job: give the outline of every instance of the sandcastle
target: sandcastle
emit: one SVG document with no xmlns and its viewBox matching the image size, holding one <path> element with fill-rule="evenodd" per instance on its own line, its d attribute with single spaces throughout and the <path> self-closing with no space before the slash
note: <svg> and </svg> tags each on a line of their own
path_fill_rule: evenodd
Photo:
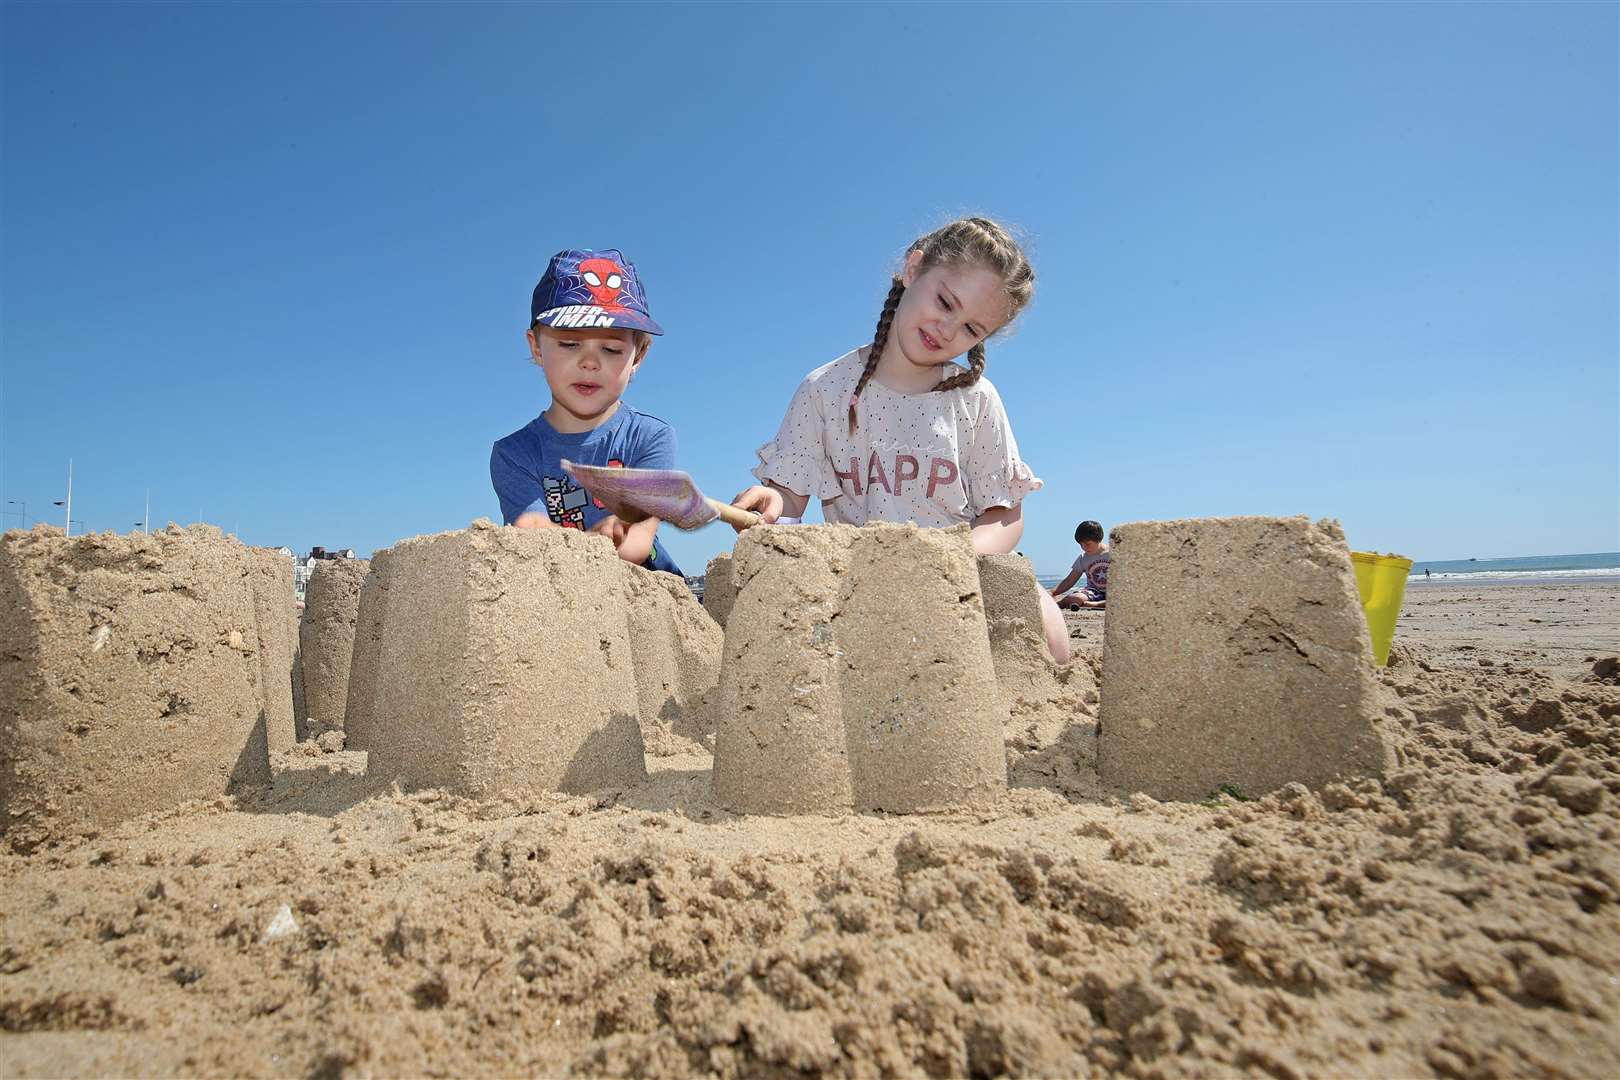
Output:
<svg viewBox="0 0 1620 1080">
<path fill-rule="evenodd" d="M 1391 757 L 1378 723 L 1369 641 L 1343 534 L 1336 522 L 1311 523 L 1307 518 L 1237 517 L 1128 524 L 1113 529 L 1113 557 L 1104 648 L 1099 765 L 1102 782 L 1119 790 L 1140 791 L 1161 799 L 1200 800 L 1225 785 L 1255 796 L 1297 781 L 1316 788 L 1340 777 L 1383 774 Z"/>
<path fill-rule="evenodd" d="M 312 737 L 344 726 L 360 592 L 369 568 L 369 560 L 337 559 L 317 562 L 306 592 L 306 607 L 299 629 L 302 687 L 305 712 L 298 717 L 301 735 Z"/>
<path fill-rule="evenodd" d="M 299 616 L 293 597 L 293 570 L 291 558 L 274 549 L 245 547 L 260 634 L 258 652 L 265 695 L 267 749 L 272 753 L 289 748 L 298 740 L 296 697 L 301 696 L 301 689 L 295 685 L 298 649 Z"/>
<path fill-rule="evenodd" d="M 638 720 L 638 688 L 627 631 L 625 569 L 606 539 L 572 530 L 518 530 L 479 521 L 467 530 L 409 539 L 373 556 L 372 574 L 362 590 L 347 711 L 349 747 L 370 751 L 369 773 L 413 787 L 436 787 L 475 797 L 522 790 L 577 792 L 630 785 L 646 779 L 643 742 Z"/>
<path fill-rule="evenodd" d="M 738 595 L 726 625 L 720 681 L 713 788 L 717 802 L 735 810 L 777 814 L 849 812 L 853 810 L 918 811 L 995 802 L 1007 789 L 1003 733 L 1005 710 L 998 695 L 976 564 L 967 527 L 936 530 L 907 525 L 758 527 L 743 534 L 733 553 Z"/>
<path fill-rule="evenodd" d="M 733 552 L 725 551 L 714 556 L 707 565 L 703 585 L 703 607 L 720 627 L 724 628 L 735 601 L 736 587 L 733 575 Z"/>
<path fill-rule="evenodd" d="M 350 665 L 348 689 L 345 700 L 344 727 L 347 747 L 357 749 L 372 745 L 383 736 L 377 725 L 376 705 L 379 691 L 380 659 L 385 621 L 392 593 L 393 577 L 392 548 L 373 552 L 359 595 Z"/>
<path fill-rule="evenodd" d="M 205 526 L 134 535 L 92 534 L 67 539 L 57 530 L 39 525 L 32 532 L 10 531 L 0 541 L 0 828 L 13 848 L 30 848 L 53 834 L 91 833 L 129 817 L 269 782 L 268 746 L 291 743 L 292 581 L 290 560 L 247 547 Z"/>
</svg>

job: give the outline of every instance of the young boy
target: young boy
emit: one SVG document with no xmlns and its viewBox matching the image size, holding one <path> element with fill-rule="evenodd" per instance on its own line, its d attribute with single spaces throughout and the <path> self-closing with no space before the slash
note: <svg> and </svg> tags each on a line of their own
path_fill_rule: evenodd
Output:
<svg viewBox="0 0 1620 1080">
<path fill-rule="evenodd" d="M 1098 521 L 1086 520 L 1077 526 L 1074 536 L 1082 551 L 1082 555 L 1076 559 L 1069 574 L 1050 591 L 1060 607 L 1101 609 L 1106 606 L 1107 579 L 1111 557 L 1110 548 L 1103 542 L 1104 532 Z M 1062 595 L 1074 585 L 1083 574 L 1087 584 L 1081 589 L 1067 596 Z"/>
<path fill-rule="evenodd" d="M 649 315 L 644 290 L 631 263 L 617 250 L 568 250 L 555 254 L 534 291 L 527 339 L 533 360 L 542 369 L 551 394 L 550 406 L 524 427 L 494 443 L 489 469 L 504 523 L 522 528 L 572 528 L 597 532 L 612 538 L 620 558 L 652 569 L 682 574 L 667 552 L 657 541 L 655 517 L 629 525 L 612 515 L 564 472 L 559 461 L 632 468 L 674 468 L 676 443 L 673 429 L 664 421 L 630 407 L 620 399 L 661 328 Z"/>
</svg>

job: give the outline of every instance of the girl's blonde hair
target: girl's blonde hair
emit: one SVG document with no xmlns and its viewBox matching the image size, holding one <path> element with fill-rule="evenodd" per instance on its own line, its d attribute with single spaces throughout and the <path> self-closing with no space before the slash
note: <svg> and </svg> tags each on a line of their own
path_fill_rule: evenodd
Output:
<svg viewBox="0 0 1620 1080">
<path fill-rule="evenodd" d="M 989 218 L 969 217 L 952 222 L 916 240 L 905 252 L 908 259 L 913 252 L 922 252 L 917 271 L 919 275 L 937 266 L 973 266 L 999 274 L 1009 301 L 1009 323 L 1033 297 L 1035 274 L 1024 252 L 1004 227 Z M 849 404 L 849 428 L 852 435 L 857 425 L 856 402 L 872 376 L 885 345 L 894 316 L 905 289 L 902 278 L 895 275 L 878 321 L 866 363 Z M 937 392 L 975 384 L 985 369 L 985 349 L 982 341 L 968 349 L 969 370 L 949 375 L 933 388 Z"/>
</svg>

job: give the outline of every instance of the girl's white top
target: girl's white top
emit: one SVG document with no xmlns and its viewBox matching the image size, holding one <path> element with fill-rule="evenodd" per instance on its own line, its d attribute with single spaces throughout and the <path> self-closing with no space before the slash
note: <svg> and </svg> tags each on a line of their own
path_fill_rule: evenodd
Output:
<svg viewBox="0 0 1620 1080">
<path fill-rule="evenodd" d="M 865 346 L 811 372 L 798 387 L 775 438 L 758 449 L 759 464 L 752 474 L 801 494 L 820 497 L 827 522 L 861 525 L 870 521 L 911 522 L 932 528 L 971 521 L 990 508 L 1015 506 L 1043 484 L 1022 461 L 1000 396 L 988 379 L 981 377 L 974 385 L 943 392 L 901 394 L 871 378 L 857 402 L 857 429 L 849 433 L 847 408 L 869 351 Z"/>
</svg>

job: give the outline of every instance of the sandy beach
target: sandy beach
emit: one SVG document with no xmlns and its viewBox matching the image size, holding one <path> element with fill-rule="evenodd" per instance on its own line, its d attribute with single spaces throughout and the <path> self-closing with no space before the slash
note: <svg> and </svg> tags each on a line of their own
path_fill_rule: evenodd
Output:
<svg viewBox="0 0 1620 1080">
<path fill-rule="evenodd" d="M 1015 707 L 1005 733 L 1011 792 L 997 807 L 969 812 L 781 818 L 727 813 L 709 797 L 712 758 L 685 739 L 649 744 L 647 784 L 595 794 L 476 802 L 431 791 L 403 794 L 366 780 L 360 755 L 304 743 L 277 754 L 274 787 L 260 798 L 220 798 L 135 820 L 83 842 L 0 856 L 0 1073 L 7 1075 L 918 1075 L 1611 1076 L 1620 1074 L 1620 730 L 1620 676 L 1598 662 L 1620 653 L 1620 584 L 1411 587 L 1391 664 L 1378 678 L 1398 767 L 1384 779 L 1178 804 L 1104 792 L 1095 775 L 1097 682 L 1104 614 L 1068 615 L 1078 659 L 1046 700 Z"/>
</svg>

